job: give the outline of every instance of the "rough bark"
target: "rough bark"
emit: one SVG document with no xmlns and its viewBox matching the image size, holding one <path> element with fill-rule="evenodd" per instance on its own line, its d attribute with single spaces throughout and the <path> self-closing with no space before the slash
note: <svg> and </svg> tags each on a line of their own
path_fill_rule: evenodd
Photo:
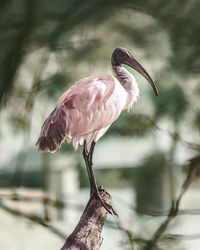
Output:
<svg viewBox="0 0 200 250">
<path fill-rule="evenodd" d="M 91 198 L 88 203 L 77 225 L 74 230 L 66 240 L 61 250 L 99 250 L 103 241 L 101 234 L 102 229 L 107 216 L 107 212 L 104 207 L 103 208 L 100 202 L 100 201 L 94 198 Z M 107 203 L 111 205 L 112 201 L 112 200 L 111 196 L 105 191 L 101 193 L 101 196 L 106 202 Z"/>
</svg>

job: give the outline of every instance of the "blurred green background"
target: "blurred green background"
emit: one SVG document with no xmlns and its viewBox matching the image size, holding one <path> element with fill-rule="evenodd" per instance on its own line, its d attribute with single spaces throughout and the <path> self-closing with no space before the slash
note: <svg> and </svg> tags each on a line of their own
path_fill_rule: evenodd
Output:
<svg viewBox="0 0 200 250">
<path fill-rule="evenodd" d="M 111 73 L 110 57 L 115 47 L 127 47 L 154 79 L 159 89 L 160 95 L 156 98 L 149 85 L 139 74 L 127 67 L 137 79 L 141 94 L 138 102 L 129 113 L 123 113 L 97 145 L 94 157 L 94 166 L 98 183 L 103 184 L 113 196 L 114 205 L 119 214 L 119 218 L 109 217 L 103 233 L 104 239 L 102 249 L 145 249 L 146 240 L 151 239 L 165 217 L 147 215 L 151 213 L 165 215 L 178 195 L 185 177 L 189 176 L 191 184 L 180 204 L 181 209 L 185 211 L 191 210 L 196 212 L 175 218 L 174 223 L 168 228 L 167 233 L 175 237 L 160 237 L 159 245 L 152 249 L 198 249 L 200 243 L 199 226 L 200 220 L 199 179 L 199 157 L 188 169 L 188 160 L 200 155 L 200 18 L 200 4 L 199 0 L 177 1 L 101 0 L 86 1 L 74 0 L 6 0 L 0 2 L 0 101 L 1 105 L 0 120 L 0 245 L 6 250 L 58 249 L 62 246 L 64 239 L 74 228 L 88 199 L 89 194 L 88 181 L 81 150 L 75 153 L 71 145 L 66 144 L 55 154 L 40 154 L 35 146 L 43 121 L 53 109 L 59 96 L 77 80 L 91 74 Z"/>
</svg>

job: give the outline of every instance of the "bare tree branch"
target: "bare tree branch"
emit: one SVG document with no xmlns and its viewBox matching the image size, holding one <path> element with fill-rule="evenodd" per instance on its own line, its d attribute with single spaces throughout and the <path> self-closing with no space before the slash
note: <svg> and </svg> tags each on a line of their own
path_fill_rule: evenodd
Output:
<svg viewBox="0 0 200 250">
<path fill-rule="evenodd" d="M 101 232 L 105 221 L 107 216 L 107 212 L 104 207 L 103 208 L 100 202 L 100 201 L 92 197 L 89 201 L 76 227 L 72 233 L 66 240 L 61 250 L 96 250 L 100 249 L 103 239 L 101 235 Z M 103 192 L 101 195 L 102 197 L 106 202 L 107 203 L 111 205 L 112 201 L 111 197 L 107 192 Z"/>
</svg>

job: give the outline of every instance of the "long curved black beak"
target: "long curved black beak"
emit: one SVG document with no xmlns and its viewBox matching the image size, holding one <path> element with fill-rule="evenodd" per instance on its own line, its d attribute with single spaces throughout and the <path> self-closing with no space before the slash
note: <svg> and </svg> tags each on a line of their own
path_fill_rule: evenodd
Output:
<svg viewBox="0 0 200 250">
<path fill-rule="evenodd" d="M 138 64 L 140 63 L 138 62 L 132 57 L 128 57 L 125 61 L 124 63 L 133 68 L 134 69 L 144 77 L 151 85 L 157 97 L 158 95 L 158 90 L 156 85 L 149 75 L 146 71 L 141 65 L 142 64 Z"/>
</svg>

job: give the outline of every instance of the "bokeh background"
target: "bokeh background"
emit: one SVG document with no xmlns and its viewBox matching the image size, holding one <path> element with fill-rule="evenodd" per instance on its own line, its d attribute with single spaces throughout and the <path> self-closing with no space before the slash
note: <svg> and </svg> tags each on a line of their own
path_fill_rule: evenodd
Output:
<svg viewBox="0 0 200 250">
<path fill-rule="evenodd" d="M 139 100 L 131 112 L 122 114 L 97 145 L 94 157 L 94 166 L 97 179 L 112 195 L 115 207 L 119 215 L 118 219 L 109 215 L 103 231 L 104 242 L 101 249 L 165 249 L 190 250 L 199 249 L 200 239 L 200 182 L 198 178 L 200 174 L 200 79 L 200 2 L 196 0 L 181 1 L 143 0 L 95 0 L 91 1 L 71 0 L 1 0 L 0 5 L 0 100 L 1 104 L 0 125 L 0 247 L 7 250 L 60 249 L 65 239 L 72 231 L 78 220 L 89 197 L 88 180 L 82 156 L 82 148 L 75 153 L 70 145 L 66 144 L 55 154 L 40 154 L 35 146 L 42 123 L 53 109 L 59 96 L 72 84 L 77 80 L 88 75 L 106 73 L 111 74 L 110 56 L 115 47 L 127 47 L 150 74 L 158 86 L 160 94 L 157 98 L 148 83 L 138 74 L 127 67 L 137 79 L 141 93 Z M 181 194 L 181 200 L 176 211 L 172 205 L 177 204 Z M 173 214 L 168 216 L 170 210 Z"/>
</svg>

